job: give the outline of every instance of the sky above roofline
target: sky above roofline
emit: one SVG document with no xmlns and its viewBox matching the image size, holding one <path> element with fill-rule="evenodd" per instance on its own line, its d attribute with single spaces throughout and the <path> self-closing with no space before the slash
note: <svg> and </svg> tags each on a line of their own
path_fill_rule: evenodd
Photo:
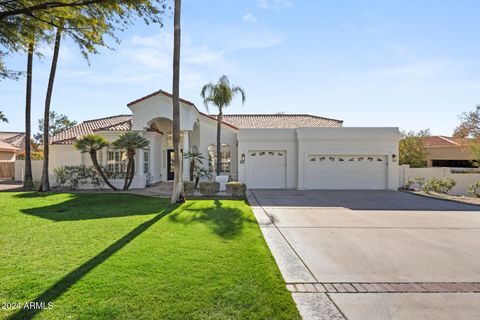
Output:
<svg viewBox="0 0 480 320">
<path fill-rule="evenodd" d="M 183 0 L 181 97 L 194 103 L 202 112 L 206 112 L 199 94 L 202 85 L 210 81 L 215 81 L 223 74 L 228 75 L 232 83 L 242 86 L 248 95 L 244 107 L 237 98 L 225 113 L 303 113 L 344 120 L 344 126 L 397 126 L 404 130 L 430 128 L 433 134 L 451 135 L 461 113 L 470 110 L 479 103 L 480 83 L 480 43 L 478 39 L 480 2 L 471 0 L 384 1 L 380 0 L 310 1 L 288 0 L 212 1 Z M 90 66 L 82 59 L 75 46 L 67 39 L 62 46 L 51 108 L 78 121 L 129 113 L 128 103 L 160 89 L 171 92 L 172 14 L 166 14 L 164 28 L 143 25 L 140 21 L 120 36 L 121 45 L 112 44 L 116 51 L 101 50 L 101 54 L 91 57 Z M 10 120 L 9 124 L 0 123 L 0 131 L 23 131 L 25 80 L 15 81 L 0 81 L 0 108 Z M 42 117 L 52 48 L 44 47 L 44 60 L 35 57 L 32 126 L 36 132 L 38 119 Z M 24 71 L 26 56 L 14 55 L 7 58 L 8 66 Z"/>
</svg>

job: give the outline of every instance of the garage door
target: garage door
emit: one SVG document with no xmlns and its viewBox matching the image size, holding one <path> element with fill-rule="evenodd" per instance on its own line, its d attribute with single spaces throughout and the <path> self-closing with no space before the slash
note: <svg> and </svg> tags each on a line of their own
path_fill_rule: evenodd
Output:
<svg viewBox="0 0 480 320">
<path fill-rule="evenodd" d="M 326 155 L 308 154 L 305 160 L 305 170 L 304 174 L 305 188 L 310 189 L 386 189 L 388 176 L 388 161 L 386 156 L 364 155 Z"/>
<path fill-rule="evenodd" d="M 248 150 L 245 166 L 246 174 L 246 183 L 248 188 L 286 188 L 286 151 L 268 150 Z"/>
</svg>

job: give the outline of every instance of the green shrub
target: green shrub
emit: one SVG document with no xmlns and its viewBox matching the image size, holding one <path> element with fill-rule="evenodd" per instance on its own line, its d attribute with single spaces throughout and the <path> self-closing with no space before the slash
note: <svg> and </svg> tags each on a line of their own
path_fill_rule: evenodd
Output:
<svg viewBox="0 0 480 320">
<path fill-rule="evenodd" d="M 195 187 L 195 182 L 189 181 L 184 181 L 183 186 L 184 184 L 184 190 L 185 196 L 192 196 L 194 195 Z"/>
<path fill-rule="evenodd" d="M 469 194 L 474 195 L 472 196 L 479 197 L 480 199 L 480 180 L 478 181 L 476 181 L 476 182 L 469 186 L 468 190 Z"/>
<path fill-rule="evenodd" d="M 431 193 L 432 192 L 446 194 L 454 188 L 456 184 L 455 180 L 451 178 L 440 178 L 440 179 L 431 177 L 428 181 L 426 181 L 423 186 L 423 191 L 427 193 Z"/>
<path fill-rule="evenodd" d="M 68 166 L 58 167 L 54 169 L 55 179 L 56 177 L 56 183 L 55 188 L 58 190 L 70 190 L 74 191 L 80 189 L 84 185 L 90 182 L 95 189 L 99 189 L 103 188 L 104 184 L 103 180 L 93 166 L 88 167 L 84 165 L 79 165 L 77 166 Z"/>
<path fill-rule="evenodd" d="M 406 189 L 411 190 L 414 185 L 418 186 L 418 189 L 423 189 L 423 186 L 425 182 L 425 178 L 423 177 L 417 177 L 413 178 L 409 178 L 406 184 L 405 185 Z"/>
<path fill-rule="evenodd" d="M 203 182 L 200 182 L 199 185 L 199 189 L 202 194 L 202 195 L 210 197 L 217 195 L 219 191 L 220 187 L 220 183 L 212 181 L 207 181 Z"/>
<path fill-rule="evenodd" d="M 244 198 L 246 193 L 246 186 L 244 183 L 238 182 L 230 182 L 226 183 L 226 193 L 231 196 L 237 198 Z"/>
</svg>

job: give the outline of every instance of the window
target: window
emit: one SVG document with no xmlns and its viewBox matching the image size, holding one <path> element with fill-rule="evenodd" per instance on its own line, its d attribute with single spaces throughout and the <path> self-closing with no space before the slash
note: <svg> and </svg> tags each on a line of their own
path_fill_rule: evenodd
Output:
<svg viewBox="0 0 480 320">
<path fill-rule="evenodd" d="M 126 168 L 127 158 L 126 152 L 124 151 L 118 151 L 110 150 L 112 151 L 108 151 L 107 164 L 107 166 L 109 173 L 120 173 L 125 172 Z"/>
<path fill-rule="evenodd" d="M 144 150 L 144 155 L 143 170 L 144 174 L 148 174 L 150 170 L 149 171 L 150 163 L 149 150 Z"/>
<path fill-rule="evenodd" d="M 221 156 L 220 160 L 221 162 L 221 166 L 220 171 L 225 173 L 229 173 L 230 171 L 231 157 L 231 150 L 230 145 L 225 144 L 221 144 Z M 216 172 L 216 144 L 212 144 L 208 146 L 208 150 L 209 168 L 210 172 Z"/>
</svg>

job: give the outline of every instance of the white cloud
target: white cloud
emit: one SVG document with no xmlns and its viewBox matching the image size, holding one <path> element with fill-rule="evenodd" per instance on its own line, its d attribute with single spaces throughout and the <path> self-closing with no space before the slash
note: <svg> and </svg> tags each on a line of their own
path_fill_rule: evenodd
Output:
<svg viewBox="0 0 480 320">
<path fill-rule="evenodd" d="M 257 2 L 258 7 L 259 7 L 263 9 L 273 9 L 277 10 L 289 7 L 293 5 L 293 4 L 292 0 L 258 0 L 258 4 Z"/>
<path fill-rule="evenodd" d="M 250 12 L 246 14 L 242 17 L 242 21 L 243 20 L 250 23 L 255 23 L 257 22 L 257 18 Z"/>
</svg>

